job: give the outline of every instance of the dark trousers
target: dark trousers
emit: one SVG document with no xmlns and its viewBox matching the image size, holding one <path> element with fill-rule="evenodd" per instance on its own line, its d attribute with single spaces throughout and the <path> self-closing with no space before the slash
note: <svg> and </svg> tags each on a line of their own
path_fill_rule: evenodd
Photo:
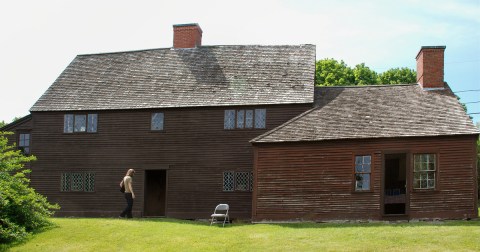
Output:
<svg viewBox="0 0 480 252">
<path fill-rule="evenodd" d="M 132 193 L 124 193 L 127 204 L 126 208 L 123 211 L 120 215 L 122 217 L 132 218 L 132 214 L 133 202 Z"/>
</svg>

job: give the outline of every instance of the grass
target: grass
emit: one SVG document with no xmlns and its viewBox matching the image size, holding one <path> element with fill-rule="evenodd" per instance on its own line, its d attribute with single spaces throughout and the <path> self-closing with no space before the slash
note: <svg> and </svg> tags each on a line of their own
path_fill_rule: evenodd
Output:
<svg viewBox="0 0 480 252">
<path fill-rule="evenodd" d="M 480 251 L 480 221 L 461 221 L 427 222 L 388 224 L 382 223 L 344 224 L 301 223 L 297 224 L 235 224 L 229 225 L 224 228 L 220 226 L 211 226 L 207 223 L 172 219 L 136 219 L 132 220 L 116 219 L 68 218 L 53 218 L 54 227 L 34 235 L 25 243 L 6 245 L 0 245 L 0 250 L 15 251 L 172 251 L 388 251 Z"/>
</svg>

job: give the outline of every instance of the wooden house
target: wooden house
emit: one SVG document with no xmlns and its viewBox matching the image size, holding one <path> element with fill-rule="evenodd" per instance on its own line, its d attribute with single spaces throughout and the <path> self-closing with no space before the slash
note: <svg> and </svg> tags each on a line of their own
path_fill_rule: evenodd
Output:
<svg viewBox="0 0 480 252">
<path fill-rule="evenodd" d="M 448 218 L 457 219 L 477 217 L 477 201 L 476 142 L 479 133 L 448 86 L 443 80 L 443 56 L 445 47 L 422 47 L 417 57 L 417 71 L 419 84 L 378 86 L 332 87 L 315 87 L 315 107 L 286 123 L 252 140 L 254 148 L 254 178 L 252 221 L 275 220 L 371 220 Z"/>
<path fill-rule="evenodd" d="M 11 139 L 27 153 L 35 155 L 39 159 L 31 164 L 31 185 L 52 202 L 61 204 L 57 216 L 118 216 L 125 204 L 117 186 L 128 168 L 137 169 L 133 184 L 135 193 L 134 216 L 163 216 L 188 219 L 208 218 L 218 203 L 230 204 L 232 218 L 250 219 L 254 221 L 360 219 L 381 219 L 391 214 L 411 218 L 468 218 L 476 216 L 475 150 L 474 142 L 479 133 L 443 81 L 443 48 L 424 47 L 419 55 L 422 63 L 425 51 L 442 52 L 442 64 L 433 65 L 426 60 L 423 68 L 435 68 L 441 65 L 442 80 L 440 86 L 428 86 L 421 75 L 420 84 L 347 88 L 314 88 L 315 62 L 315 45 L 279 46 L 240 45 L 224 46 L 201 46 L 202 31 L 197 24 L 174 25 L 174 47 L 125 52 L 78 55 L 31 109 L 30 115 L 1 129 L 15 132 Z"/>
<path fill-rule="evenodd" d="M 136 169 L 133 185 L 136 196 L 133 210 L 134 216 L 164 216 L 189 219 L 208 218 L 218 203 L 230 203 L 232 217 L 249 219 L 251 212 L 253 150 L 249 141 L 312 107 L 314 91 L 315 45 L 283 46 L 201 46 L 202 29 L 196 24 L 174 25 L 174 48 L 82 55 L 76 57 L 31 109 L 31 115 L 21 122 L 6 126 L 3 130 L 17 131 L 16 141 L 21 144 L 28 135 L 29 152 L 39 159 L 31 164 L 31 185 L 50 200 L 61 205 L 58 216 L 118 216 L 126 204 L 118 188 L 119 183 L 129 168 Z"/>
</svg>

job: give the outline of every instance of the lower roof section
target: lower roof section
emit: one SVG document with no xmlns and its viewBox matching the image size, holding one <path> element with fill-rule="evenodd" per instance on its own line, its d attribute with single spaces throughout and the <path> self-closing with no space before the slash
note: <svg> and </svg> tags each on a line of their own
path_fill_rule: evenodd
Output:
<svg viewBox="0 0 480 252">
<path fill-rule="evenodd" d="M 338 87 L 315 87 L 315 107 L 280 126 L 252 140 L 252 143 L 314 141 L 342 139 L 381 138 L 396 137 L 431 136 L 452 135 L 479 134 L 479 130 L 475 127 L 456 97 L 448 87 L 443 90 L 423 90 L 417 83 L 407 85 L 401 85 Z"/>
</svg>

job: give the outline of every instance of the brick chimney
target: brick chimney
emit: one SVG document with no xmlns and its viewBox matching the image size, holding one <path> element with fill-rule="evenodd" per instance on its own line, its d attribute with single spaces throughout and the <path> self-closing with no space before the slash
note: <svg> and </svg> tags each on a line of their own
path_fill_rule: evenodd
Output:
<svg viewBox="0 0 480 252">
<path fill-rule="evenodd" d="M 435 89 L 444 88 L 444 53 L 446 46 L 422 46 L 419 52 L 416 57 L 417 65 L 417 82 L 425 89 Z"/>
<path fill-rule="evenodd" d="M 173 44 L 173 48 L 193 48 L 201 46 L 202 32 L 200 26 L 196 23 L 192 23 L 190 24 L 181 24 L 173 25 L 174 35 Z"/>
</svg>

